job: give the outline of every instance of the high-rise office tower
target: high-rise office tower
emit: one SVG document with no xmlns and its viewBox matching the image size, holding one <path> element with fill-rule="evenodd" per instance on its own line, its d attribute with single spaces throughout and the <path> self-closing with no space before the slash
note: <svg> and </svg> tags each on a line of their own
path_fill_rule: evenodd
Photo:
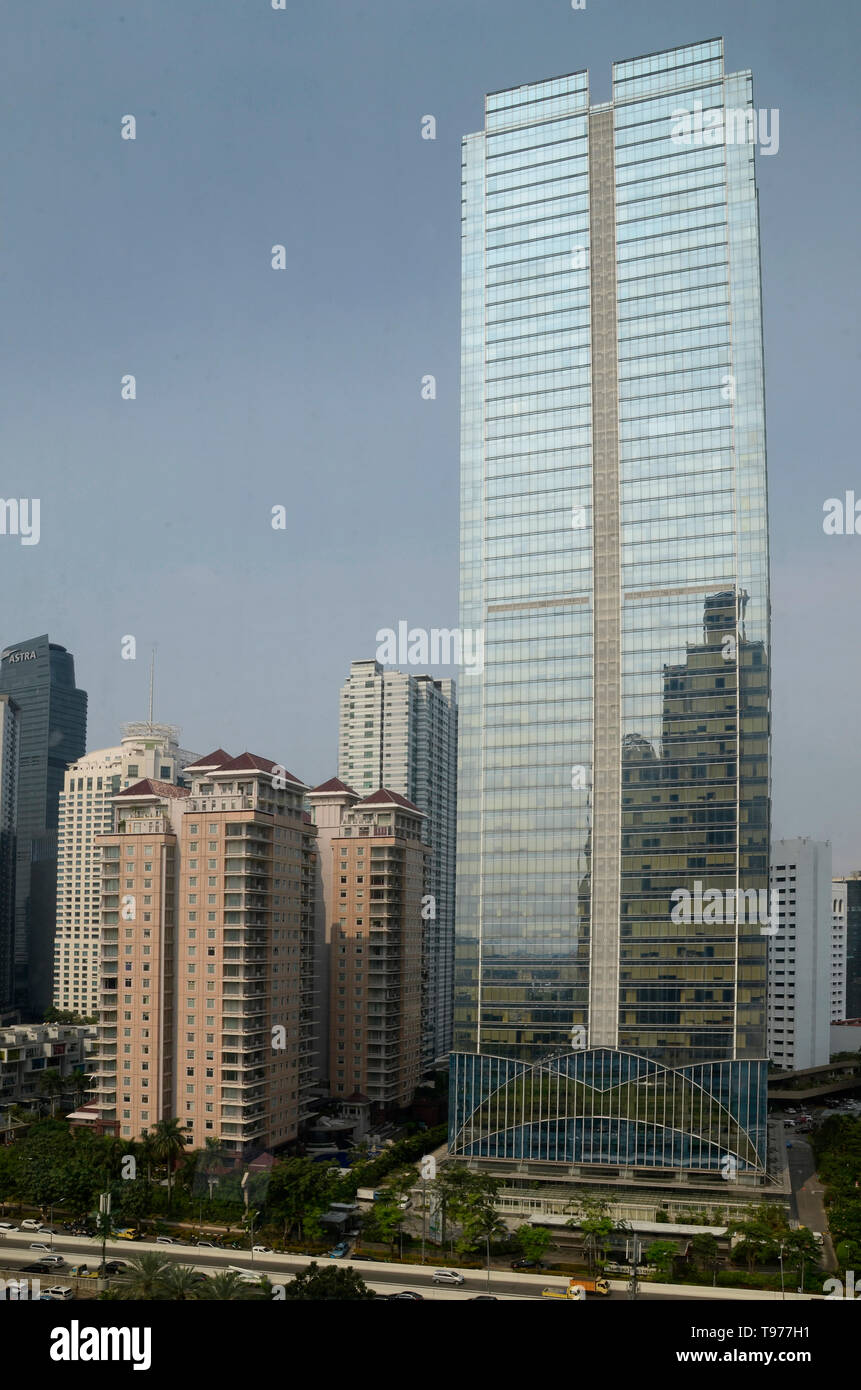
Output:
<svg viewBox="0 0 861 1390">
<path fill-rule="evenodd" d="M 330 860 L 322 866 L 323 908 L 329 931 L 329 1079 L 332 1095 L 342 1099 L 361 1092 L 385 1112 L 410 1103 L 422 1073 L 423 932 L 422 899 L 426 891 L 431 850 L 422 840 L 423 813 L 404 796 L 383 788 L 359 800 L 335 779 L 310 793 L 311 808 L 320 829 L 320 853 Z"/>
<path fill-rule="evenodd" d="M 823 1065 L 829 1061 L 832 988 L 832 852 L 830 843 L 803 838 L 774 841 L 771 853 L 771 885 L 778 910 L 777 931 L 768 938 L 767 1038 L 769 1058 L 779 1066 L 794 1070 Z"/>
<path fill-rule="evenodd" d="M 845 880 L 835 879 L 832 883 L 832 935 L 831 958 L 831 1021 L 837 1023 L 847 1018 L 846 1007 L 846 959 L 847 937 L 847 893 Z"/>
<path fill-rule="evenodd" d="M 842 1017 L 849 1019 L 861 1017 L 861 870 L 834 879 L 834 887 L 840 898 L 845 929 L 845 1010 Z"/>
<path fill-rule="evenodd" d="M 0 1020 L 4 1013 L 12 1009 L 14 998 L 14 947 L 16 828 L 19 761 L 20 710 L 8 694 L 0 694 Z"/>
<path fill-rule="evenodd" d="M 185 768 L 186 787 L 146 778 L 116 795 L 113 833 L 100 836 L 102 905 L 99 1032 L 96 1093 L 101 1128 L 134 1140 L 162 1119 L 179 1118 L 190 1146 L 203 1147 L 207 1138 L 219 1139 L 224 1151 L 244 1158 L 296 1138 L 312 1085 L 315 832 L 303 809 L 305 786 L 273 761 L 247 753 L 234 758 L 220 749 Z"/>
<path fill-rule="evenodd" d="M 333 841 L 340 837 L 344 814 L 362 798 L 335 776 L 312 790 L 309 796 L 312 817 L 317 833 L 317 886 L 315 897 L 314 963 L 315 1019 L 317 1046 L 315 1056 L 318 1078 L 331 1086 L 329 1047 L 330 1033 L 330 970 L 333 951 L 338 952 L 338 935 L 340 928 L 340 876 L 332 849 Z"/>
<path fill-rule="evenodd" d="M 591 106 L 587 72 L 494 93 L 486 98 L 485 128 L 463 144 L 461 630 L 484 633 L 484 668 L 460 683 L 455 1018 L 450 1148 L 455 1155 L 659 1168 L 764 1171 L 766 923 L 736 920 L 736 892 L 767 896 L 769 836 L 769 601 L 759 251 L 751 73 L 725 74 L 721 39 L 613 64 L 612 100 Z"/>
<path fill-rule="evenodd" d="M 98 975 L 100 896 L 100 850 L 96 837 L 113 827 L 113 795 L 145 778 L 172 783 L 182 782 L 181 770 L 199 756 L 178 748 L 179 730 L 171 726 L 146 721 L 125 725 L 121 745 L 92 752 L 72 764 L 65 775 L 59 813 L 56 930 L 54 953 L 54 1007 L 90 1017 L 98 1011 Z"/>
<path fill-rule="evenodd" d="M 37 1020 L 52 1003 L 56 892 L 58 806 L 67 765 L 83 755 L 86 741 L 87 694 L 75 686 L 74 658 L 66 649 L 41 636 L 5 647 L 0 658 L 0 692 L 11 695 L 20 711 L 19 774 L 17 825 L 15 904 L 15 1002 Z"/>
<path fill-rule="evenodd" d="M 426 976 L 423 1063 L 426 1067 L 450 1051 L 452 1035 L 456 829 L 457 730 L 456 682 L 384 668 L 377 660 L 352 661 L 348 679 L 341 692 L 338 778 L 363 796 L 384 787 L 405 796 L 424 813 L 422 834 L 431 851 L 427 892 L 434 899 L 424 923 Z"/>
</svg>

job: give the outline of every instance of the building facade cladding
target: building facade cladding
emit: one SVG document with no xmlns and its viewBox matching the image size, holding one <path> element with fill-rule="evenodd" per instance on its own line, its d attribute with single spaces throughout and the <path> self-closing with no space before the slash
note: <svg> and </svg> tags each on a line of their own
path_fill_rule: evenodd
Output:
<svg viewBox="0 0 861 1390">
<path fill-rule="evenodd" d="M 99 1064 L 99 1096 L 103 1126 L 112 1125 L 122 1137 L 137 1138 L 161 1118 L 179 1117 L 188 1144 L 201 1149 L 209 1137 L 219 1139 L 223 1152 L 245 1157 L 295 1138 L 307 1110 L 308 1092 L 313 1082 L 313 963 L 315 831 L 303 816 L 304 785 L 264 758 L 221 756 L 186 768 L 187 789 L 149 782 L 116 798 L 116 833 L 102 839 L 102 1036 L 106 1051 Z M 112 950 L 121 954 L 111 976 Z M 111 861 L 117 864 L 116 878 L 108 875 Z M 119 1059 L 114 1041 L 124 1039 Z"/>
<path fill-rule="evenodd" d="M 455 1048 L 535 1062 L 569 1044 L 572 1026 L 582 1027 L 589 1047 L 612 1047 L 674 1068 L 765 1057 L 766 943 L 756 923 L 671 923 L 674 889 L 767 889 L 769 830 L 769 606 L 758 221 L 752 145 L 680 145 L 672 137 L 678 110 L 751 107 L 751 74 L 724 75 L 721 40 L 614 65 L 612 102 L 591 109 L 585 72 L 487 97 L 485 131 L 463 141 L 461 628 L 485 629 L 484 671 L 463 682 L 460 698 Z"/>
<path fill-rule="evenodd" d="M 832 872 L 831 842 L 818 842 L 804 837 L 772 843 L 770 881 L 778 916 L 776 933 L 768 937 L 767 1037 L 769 1058 L 777 1065 L 793 1070 L 821 1066 L 829 1061 L 833 971 Z"/>
<path fill-rule="evenodd" d="M 16 1005 L 39 1015 L 52 1004 L 59 798 L 67 765 L 85 753 L 87 694 L 75 686 L 74 657 L 64 648 L 49 641 L 47 634 L 4 648 L 0 660 L 0 693 L 10 694 L 20 709 L 19 777 L 17 815 L 14 964 Z"/>
<path fill-rule="evenodd" d="M 19 766 L 20 709 L 8 694 L 0 694 L 0 1016 L 12 1009 L 14 1000 L 14 948 L 17 806 Z"/>
<path fill-rule="evenodd" d="M 843 1008 L 840 1019 L 853 1019 L 861 1017 L 861 870 L 834 879 L 835 902 L 840 904 L 838 909 L 841 915 L 845 973 Z"/>
<path fill-rule="evenodd" d="M 425 919 L 425 1015 L 423 1027 L 423 1066 L 428 1067 L 451 1048 L 453 1019 L 454 924 L 456 848 L 457 710 L 455 681 L 385 669 L 377 660 L 351 662 L 350 676 L 341 691 L 338 777 L 363 796 L 383 786 L 411 800 L 424 814 L 422 835 L 431 850 L 427 891 L 433 898 L 434 915 Z"/>
<path fill-rule="evenodd" d="M 383 800 L 377 805 L 366 799 L 344 808 L 340 832 L 330 838 L 332 898 L 326 912 L 332 923 L 330 974 L 330 1087 L 333 1095 L 343 1098 L 359 1091 L 384 1110 L 410 1104 L 422 1073 L 423 930 L 420 902 L 426 890 L 430 849 L 421 841 L 422 813 L 404 801 Z"/>
<path fill-rule="evenodd" d="M 113 795 L 146 777 L 172 783 L 181 782 L 182 769 L 199 755 L 178 748 L 178 729 L 167 725 L 133 724 L 119 746 L 87 753 L 67 770 L 59 804 L 57 889 L 53 1000 L 55 1007 L 90 1017 L 98 1012 L 98 984 L 100 889 L 100 853 L 95 837 L 113 828 Z"/>
</svg>

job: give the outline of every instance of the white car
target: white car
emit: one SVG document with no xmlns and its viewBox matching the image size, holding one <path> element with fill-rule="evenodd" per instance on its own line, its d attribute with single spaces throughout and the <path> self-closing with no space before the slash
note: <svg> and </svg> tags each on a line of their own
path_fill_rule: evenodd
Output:
<svg viewBox="0 0 861 1390">
<path fill-rule="evenodd" d="M 272 1253 L 271 1247 L 267 1247 L 262 1245 L 254 1245 L 252 1248 L 252 1253 L 259 1254 L 268 1253 Z"/>
<path fill-rule="evenodd" d="M 41 1263 L 59 1268 L 65 1266 L 66 1262 L 63 1256 L 52 1254 L 46 1254 L 42 1256 Z M 30 1249 L 37 1249 L 48 1250 L 48 1246 L 31 1246 Z"/>
<path fill-rule="evenodd" d="M 64 1286 L 58 1285 L 48 1288 L 45 1292 L 50 1298 L 56 1301 L 66 1301 L 74 1298 L 74 1290 L 69 1286 Z"/>
<path fill-rule="evenodd" d="M 27 1231 L 38 1232 L 42 1230 L 44 1226 L 43 1222 L 28 1218 L 22 1221 L 19 1228 L 23 1231 Z"/>
<path fill-rule="evenodd" d="M 433 1284 L 464 1285 L 464 1277 L 461 1273 L 451 1270 L 436 1270 L 432 1276 Z"/>
<path fill-rule="evenodd" d="M 11 1233 L 16 1232 L 18 1228 L 13 1223 L 3 1221 L 5 1222 L 0 1222 L 0 1235 L 5 1235 Z"/>
</svg>

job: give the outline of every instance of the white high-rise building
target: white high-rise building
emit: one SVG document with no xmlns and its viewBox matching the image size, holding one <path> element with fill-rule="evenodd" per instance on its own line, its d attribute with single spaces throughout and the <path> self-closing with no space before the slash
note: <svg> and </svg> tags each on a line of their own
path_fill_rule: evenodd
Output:
<svg viewBox="0 0 861 1390">
<path fill-rule="evenodd" d="M 20 731 L 20 709 L 10 695 L 0 692 L 0 1015 L 12 1008 L 14 992 L 15 865 Z"/>
<path fill-rule="evenodd" d="M 774 841 L 771 853 L 771 888 L 779 893 L 778 932 L 768 938 L 767 1028 L 769 1058 L 779 1066 L 795 1070 L 826 1064 L 830 1055 L 830 1026 L 832 1014 L 832 852 L 830 842 L 819 842 L 806 838 Z"/>
<path fill-rule="evenodd" d="M 172 726 L 143 722 L 125 725 L 121 745 L 88 753 L 67 769 L 59 809 L 57 901 L 53 999 L 54 1007 L 93 1018 L 98 1012 L 100 881 L 100 852 L 94 837 L 113 828 L 111 796 L 146 778 L 172 783 L 182 782 L 181 773 L 198 755 L 178 748 L 179 730 Z"/>
<path fill-rule="evenodd" d="M 351 662 L 350 675 L 341 690 L 338 778 L 362 797 L 384 788 L 401 794 L 425 813 L 421 836 L 432 849 L 427 890 L 434 902 L 425 909 L 436 914 L 425 919 L 425 996 L 423 1066 L 450 1052 L 453 1010 L 453 960 L 456 832 L 457 735 L 456 681 L 409 674 L 386 668 L 373 659 Z"/>
<path fill-rule="evenodd" d="M 841 1022 L 846 1016 L 846 966 L 847 944 L 847 888 L 845 879 L 834 879 L 832 883 L 832 962 L 831 977 L 831 1022 Z"/>
</svg>

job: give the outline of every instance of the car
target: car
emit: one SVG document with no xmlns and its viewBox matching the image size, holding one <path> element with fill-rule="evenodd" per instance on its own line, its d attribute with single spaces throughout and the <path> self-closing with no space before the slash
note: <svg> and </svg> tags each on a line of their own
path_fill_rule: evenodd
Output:
<svg viewBox="0 0 861 1390">
<path fill-rule="evenodd" d="M 43 1223 L 34 1219 L 26 1218 L 20 1224 L 21 1231 L 40 1232 L 43 1228 Z"/>
<path fill-rule="evenodd" d="M 14 1223 L 6 1221 L 0 1221 L 0 1234 L 4 1234 L 14 1232 L 18 1229 Z"/>
<path fill-rule="evenodd" d="M 29 1244 L 29 1249 L 34 1251 L 43 1252 L 46 1254 L 50 1254 L 51 1247 L 47 1243 L 41 1242 L 33 1242 Z"/>
<path fill-rule="evenodd" d="M 198 1248 L 217 1249 L 222 1248 L 215 1242 L 204 1240 L 200 1240 L 197 1242 Z"/>
<path fill-rule="evenodd" d="M 54 1268 L 66 1267 L 66 1260 L 62 1256 L 50 1253 L 42 1256 L 42 1263 Z"/>
<path fill-rule="evenodd" d="M 253 1245 L 251 1248 L 253 1253 L 259 1254 L 272 1253 L 272 1248 L 262 1245 Z"/>
<path fill-rule="evenodd" d="M 52 1272 L 51 1266 L 41 1261 L 40 1260 L 23 1267 L 22 1272 L 28 1274 L 40 1274 Z"/>
<path fill-rule="evenodd" d="M 511 1263 L 511 1270 L 537 1269 L 541 1267 L 540 1261 L 523 1257 Z"/>
<path fill-rule="evenodd" d="M 55 1301 L 66 1301 L 74 1299 L 74 1290 L 69 1286 L 56 1285 L 47 1289 L 45 1293 L 49 1298 Z M 42 1297 L 46 1297 L 43 1293 Z"/>
<path fill-rule="evenodd" d="M 345 1257 L 349 1250 L 349 1243 L 343 1240 L 330 1251 L 330 1258 L 336 1259 Z"/>
<path fill-rule="evenodd" d="M 464 1284 L 464 1276 L 459 1272 L 452 1270 L 436 1270 L 432 1277 L 433 1284 L 446 1284 L 459 1286 Z"/>
<path fill-rule="evenodd" d="M 414 1300 L 423 1300 L 424 1296 L 416 1292 L 404 1290 L 396 1293 L 385 1296 L 389 1300 L 405 1299 Z"/>
<path fill-rule="evenodd" d="M 137 1232 L 130 1230 L 123 1230 L 125 1231 L 116 1232 L 114 1236 L 115 1239 L 119 1239 L 133 1241 L 137 1239 Z"/>
<path fill-rule="evenodd" d="M 498 1296 L 484 1294 L 482 1295 L 473 1296 L 467 1301 L 499 1301 Z"/>
<path fill-rule="evenodd" d="M 69 1274 L 79 1278 L 95 1278 L 99 1277 L 99 1273 L 94 1269 L 90 1269 L 87 1264 L 78 1264 L 70 1267 Z"/>
<path fill-rule="evenodd" d="M 409 1196 L 405 1195 L 400 1198 L 397 1204 L 400 1210 L 405 1211 L 411 1207 L 411 1200 Z"/>
<path fill-rule="evenodd" d="M 815 1231 L 811 1231 L 810 1233 L 815 1241 L 819 1244 L 823 1244 L 823 1238 L 822 1233 Z"/>
<path fill-rule="evenodd" d="M 156 1236 L 156 1243 L 173 1245 L 178 1243 L 176 1239 L 168 1236 Z"/>
</svg>

